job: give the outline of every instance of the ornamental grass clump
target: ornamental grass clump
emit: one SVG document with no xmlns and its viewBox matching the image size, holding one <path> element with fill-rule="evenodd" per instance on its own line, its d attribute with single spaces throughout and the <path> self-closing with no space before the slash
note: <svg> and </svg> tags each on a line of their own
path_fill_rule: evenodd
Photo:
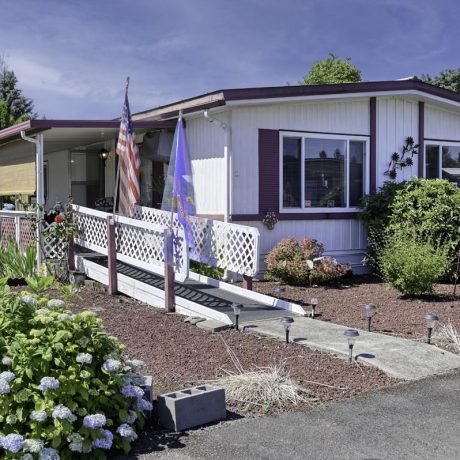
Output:
<svg viewBox="0 0 460 460">
<path fill-rule="evenodd" d="M 33 295 L 14 294 L 2 281 L 0 290 L 0 457 L 7 459 L 106 459 L 109 449 L 118 448 L 129 451 L 131 442 L 137 438 L 136 430 L 144 421 L 144 411 L 152 410 L 151 403 L 143 399 L 144 392 L 138 385 L 143 378 L 134 370 L 142 363 L 135 361 L 129 362 L 122 357 L 123 346 L 105 332 L 99 319 L 91 312 L 72 314 L 61 301 Z"/>
<path fill-rule="evenodd" d="M 291 237 L 289 237 L 280 241 L 269 253 L 266 258 L 267 268 L 267 279 L 278 280 L 290 284 L 302 286 L 308 286 L 312 284 L 324 284 L 340 278 L 351 270 L 348 265 L 338 263 L 334 258 L 322 255 L 324 251 L 324 246 L 316 240 L 309 238 L 305 238 L 299 241 Z"/>
</svg>

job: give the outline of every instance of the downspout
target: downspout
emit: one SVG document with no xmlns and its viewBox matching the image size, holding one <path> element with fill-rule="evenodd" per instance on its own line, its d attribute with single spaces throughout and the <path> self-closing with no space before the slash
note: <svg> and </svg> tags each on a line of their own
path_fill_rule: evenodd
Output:
<svg viewBox="0 0 460 460">
<path fill-rule="evenodd" d="M 224 215 L 224 222 L 229 222 L 232 211 L 232 175 L 231 140 L 231 126 L 224 122 L 211 116 L 207 110 L 204 112 L 204 116 L 208 121 L 212 123 L 216 123 L 223 129 L 225 133 L 224 150 L 224 159 L 226 167 L 225 184 L 226 195 Z"/>
<path fill-rule="evenodd" d="M 36 192 L 37 214 L 37 221 L 41 222 L 42 213 L 45 205 L 44 194 L 44 182 L 43 171 L 44 167 L 43 158 L 43 135 L 39 134 L 34 138 L 26 136 L 25 131 L 21 131 L 21 138 L 26 141 L 35 144 L 36 154 Z M 41 266 L 42 262 L 41 243 L 41 230 L 40 225 L 37 225 L 37 253 L 36 257 L 37 265 L 37 271 Z"/>
</svg>

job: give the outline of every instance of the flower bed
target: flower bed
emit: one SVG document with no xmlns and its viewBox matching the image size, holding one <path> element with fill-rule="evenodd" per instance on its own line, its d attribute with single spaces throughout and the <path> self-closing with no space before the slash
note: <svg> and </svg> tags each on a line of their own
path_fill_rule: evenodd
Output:
<svg viewBox="0 0 460 460">
<path fill-rule="evenodd" d="M 8 286 L 1 284 L 0 289 L 0 453 L 4 459 L 12 458 L 26 460 L 38 459 L 105 458 L 109 448 L 120 448 L 129 452 L 131 442 L 137 438 L 136 429 L 143 424 L 145 411 L 151 410 L 151 404 L 143 398 L 143 391 L 138 385 L 140 376 L 137 372 L 140 362 L 125 360 L 122 355 L 123 347 L 114 337 L 108 335 L 94 313 L 87 311 L 75 314 L 66 309 L 66 304 L 63 300 L 11 292 Z"/>
</svg>

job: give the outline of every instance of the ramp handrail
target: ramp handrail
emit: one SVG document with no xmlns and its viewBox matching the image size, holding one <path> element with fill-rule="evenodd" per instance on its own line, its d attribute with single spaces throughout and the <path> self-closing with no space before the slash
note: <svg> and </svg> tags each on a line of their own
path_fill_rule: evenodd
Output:
<svg viewBox="0 0 460 460">
<path fill-rule="evenodd" d="M 259 271 L 259 260 L 260 234 L 257 228 L 198 217 L 190 217 L 194 239 L 194 247 L 189 255 L 190 259 L 216 267 L 252 277 Z M 152 208 L 136 206 L 135 218 L 143 222 L 150 222 L 159 225 L 169 226 L 172 217 L 170 212 Z M 175 212 L 173 218 L 173 229 L 182 229 Z"/>
</svg>

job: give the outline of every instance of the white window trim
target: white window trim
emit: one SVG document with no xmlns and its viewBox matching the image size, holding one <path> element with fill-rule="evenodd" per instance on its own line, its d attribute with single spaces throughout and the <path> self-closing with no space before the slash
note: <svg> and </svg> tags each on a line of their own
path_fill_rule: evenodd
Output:
<svg viewBox="0 0 460 460">
<path fill-rule="evenodd" d="M 451 146 L 460 148 L 460 142 L 451 142 L 435 141 L 425 140 L 424 151 L 423 177 L 426 178 L 426 150 L 428 146 L 438 146 L 438 167 L 439 173 L 438 178 L 441 179 L 442 177 L 442 148 Z"/>
<path fill-rule="evenodd" d="M 368 136 L 333 134 L 327 134 L 292 131 L 280 131 L 279 142 L 279 213 L 286 213 L 312 214 L 319 213 L 339 213 L 356 212 L 361 209 L 357 207 L 320 207 L 308 208 L 304 207 L 305 199 L 305 167 L 304 162 L 305 144 L 304 140 L 307 138 L 328 139 L 333 139 L 346 141 L 347 150 L 346 153 L 346 170 L 345 174 L 346 188 L 346 202 L 349 203 L 349 141 L 362 141 L 365 143 L 364 186 L 363 194 L 369 194 L 370 145 Z M 283 207 L 283 137 L 296 137 L 302 139 L 301 146 L 301 202 L 303 206 L 298 208 L 287 208 Z"/>
</svg>

